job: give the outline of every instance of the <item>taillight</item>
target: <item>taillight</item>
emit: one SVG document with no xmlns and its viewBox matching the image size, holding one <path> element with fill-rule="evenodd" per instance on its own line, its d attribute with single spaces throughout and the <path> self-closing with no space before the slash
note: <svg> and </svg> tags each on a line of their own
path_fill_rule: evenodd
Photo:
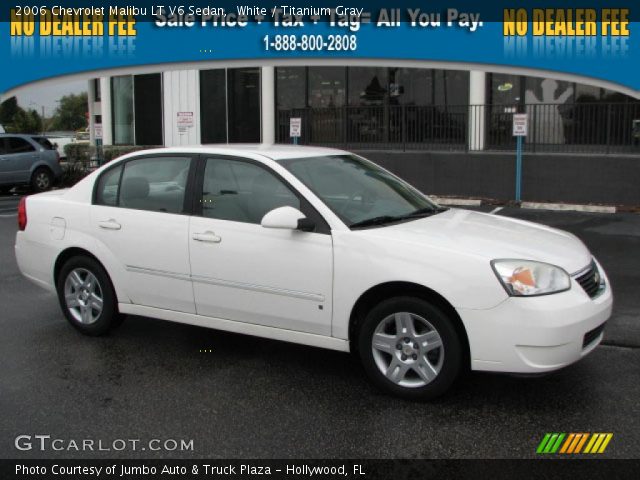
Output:
<svg viewBox="0 0 640 480">
<path fill-rule="evenodd" d="M 18 207 L 18 226 L 20 231 L 24 231 L 26 229 L 27 223 L 26 197 L 27 196 L 23 196 L 20 201 Z"/>
</svg>

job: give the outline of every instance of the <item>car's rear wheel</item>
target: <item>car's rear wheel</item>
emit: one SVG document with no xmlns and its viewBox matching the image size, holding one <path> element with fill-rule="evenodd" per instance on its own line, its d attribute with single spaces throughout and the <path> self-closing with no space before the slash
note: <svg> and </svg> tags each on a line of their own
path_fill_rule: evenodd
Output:
<svg viewBox="0 0 640 480">
<path fill-rule="evenodd" d="M 60 305 L 67 320 L 77 329 L 85 334 L 93 336 L 103 335 L 120 324 L 123 318 L 118 311 L 116 296 L 110 280 L 106 272 L 98 262 L 91 257 L 79 256 L 72 258 L 65 263 L 60 272 L 57 283 L 57 288 Z"/>
<path fill-rule="evenodd" d="M 397 297 L 381 302 L 366 315 L 359 329 L 358 346 L 360 356 L 365 370 L 375 385 L 388 392 L 404 398 L 426 400 L 441 395 L 451 387 L 460 373 L 463 365 L 463 353 L 462 344 L 451 319 L 438 307 L 422 299 L 410 297 Z"/>
<path fill-rule="evenodd" d="M 31 180 L 31 186 L 32 190 L 39 193 L 42 192 L 47 191 L 52 188 L 53 184 L 53 174 L 48 168 L 44 167 L 40 167 L 33 172 Z"/>
</svg>

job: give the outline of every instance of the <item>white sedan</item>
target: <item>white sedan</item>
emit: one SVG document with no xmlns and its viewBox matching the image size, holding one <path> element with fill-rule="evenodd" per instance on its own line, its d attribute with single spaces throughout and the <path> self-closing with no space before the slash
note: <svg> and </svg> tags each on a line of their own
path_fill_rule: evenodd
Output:
<svg viewBox="0 0 640 480">
<path fill-rule="evenodd" d="M 65 316 L 74 327 L 88 335 L 103 335 L 119 324 L 126 313 L 356 353 L 372 381 L 384 390 L 409 398 L 431 398 L 448 390 L 463 369 L 534 374 L 555 370 L 581 359 L 599 344 L 612 307 L 612 293 L 603 269 L 580 240 L 570 233 L 523 221 L 464 210 L 442 208 L 407 183 L 360 156 L 334 149 L 260 145 L 169 148 L 132 153 L 101 167 L 72 188 L 27 197 L 21 201 L 15 251 L 23 275 L 57 294 Z"/>
</svg>

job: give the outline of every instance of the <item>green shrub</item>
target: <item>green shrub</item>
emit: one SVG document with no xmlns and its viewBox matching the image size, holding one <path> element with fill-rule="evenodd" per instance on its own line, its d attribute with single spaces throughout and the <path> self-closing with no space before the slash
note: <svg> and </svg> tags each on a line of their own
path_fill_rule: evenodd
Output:
<svg viewBox="0 0 640 480">
<path fill-rule="evenodd" d="M 60 186 L 65 189 L 74 185 L 92 171 L 92 170 L 89 166 L 88 162 L 67 162 L 66 164 L 62 164 L 62 168 L 63 172 L 60 181 Z"/>
<path fill-rule="evenodd" d="M 80 162 L 88 164 L 93 160 L 97 160 L 100 156 L 103 163 L 107 163 L 114 159 L 126 154 L 147 149 L 158 148 L 157 146 L 144 146 L 122 145 L 108 145 L 97 148 L 86 143 L 71 143 L 64 146 L 65 153 L 67 157 L 67 162 L 72 163 Z"/>
<path fill-rule="evenodd" d="M 122 145 L 115 146 L 115 145 L 102 146 L 103 154 L 103 162 L 107 163 L 112 160 L 126 154 L 147 149 L 154 148 L 159 148 L 154 146 L 144 146 Z"/>
<path fill-rule="evenodd" d="M 93 149 L 88 143 L 70 143 L 64 146 L 64 150 L 68 163 L 84 162 L 87 163 L 90 161 L 92 155 Z"/>
</svg>

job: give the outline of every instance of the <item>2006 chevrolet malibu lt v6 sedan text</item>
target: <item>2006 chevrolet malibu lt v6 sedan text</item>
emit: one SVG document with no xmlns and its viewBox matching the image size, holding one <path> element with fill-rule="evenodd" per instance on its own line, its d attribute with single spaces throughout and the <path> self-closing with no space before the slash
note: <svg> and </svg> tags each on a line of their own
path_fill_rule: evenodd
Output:
<svg viewBox="0 0 640 480">
<path fill-rule="evenodd" d="M 612 310 L 612 294 L 602 267 L 578 238 L 569 233 L 528 222 L 464 210 L 440 207 L 407 183 L 362 157 L 334 149 L 259 145 L 168 148 L 129 154 L 95 171 L 72 188 L 29 196 L 20 201 L 15 251 L 21 272 L 34 282 L 57 293 L 64 314 L 72 325 L 87 335 L 102 335 L 119 324 L 124 314 L 139 315 L 343 351 L 357 352 L 371 381 L 383 389 L 406 398 L 431 398 L 446 391 L 463 369 L 523 373 L 547 372 L 569 365 L 591 352 L 602 339 L 604 325 Z"/>
</svg>

